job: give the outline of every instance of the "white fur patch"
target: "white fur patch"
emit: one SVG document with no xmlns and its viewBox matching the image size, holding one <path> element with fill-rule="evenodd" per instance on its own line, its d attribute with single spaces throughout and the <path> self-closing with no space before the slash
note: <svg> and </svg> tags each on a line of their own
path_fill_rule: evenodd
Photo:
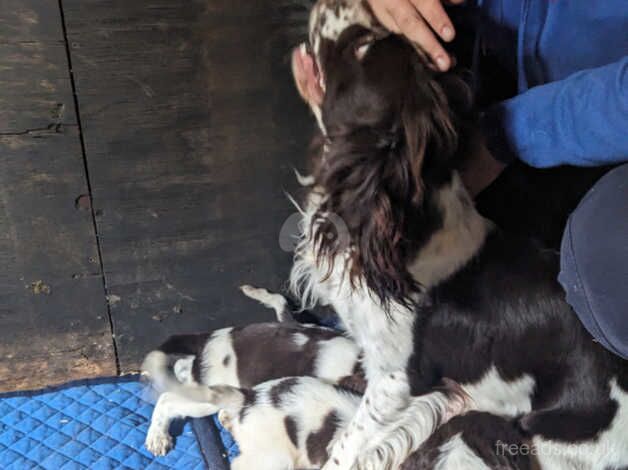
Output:
<svg viewBox="0 0 628 470">
<path fill-rule="evenodd" d="M 293 169 L 297 180 L 300 186 L 305 187 L 310 187 L 314 185 L 315 181 L 315 179 L 313 175 L 304 175 L 300 173 L 297 169 Z"/>
<path fill-rule="evenodd" d="M 319 342 L 319 350 L 314 369 L 314 375 L 324 380 L 334 383 L 338 382 L 341 378 L 351 375 L 358 360 L 360 355 L 360 349 L 356 343 L 344 337 L 338 337 L 328 340 Z"/>
<path fill-rule="evenodd" d="M 288 321 L 292 318 L 286 318 L 289 313 L 287 307 L 287 301 L 283 295 L 269 292 L 267 289 L 254 287 L 249 285 L 243 285 L 239 288 L 246 296 L 261 303 L 265 306 L 274 310 L 278 321 L 281 322 Z"/>
<path fill-rule="evenodd" d="M 369 10 L 365 6 L 362 0 L 330 0 L 326 1 L 319 1 L 312 10 L 309 21 L 310 42 L 318 59 L 319 57 L 321 39 L 336 41 L 342 33 L 349 27 L 355 25 L 359 25 L 371 29 L 379 25 Z"/>
<path fill-rule="evenodd" d="M 238 387 L 239 383 L 237 372 L 237 357 L 233 348 L 232 335 L 231 335 L 233 328 L 224 328 L 214 332 L 204 348 L 200 360 L 201 382 L 206 385 L 214 385 L 223 384 Z M 230 355 L 230 359 L 225 366 L 224 358 Z"/>
<path fill-rule="evenodd" d="M 308 343 L 310 339 L 309 338 L 309 337 L 302 333 L 301 333 L 296 332 L 293 336 L 293 341 L 298 347 L 302 347 Z"/>
<path fill-rule="evenodd" d="M 272 388 L 281 383 L 283 379 L 270 381 L 255 387 L 258 398 L 255 405 L 249 408 L 243 423 L 236 419 L 229 420 L 230 429 L 240 449 L 240 455 L 233 460 L 231 466 L 232 470 L 290 470 L 296 468 L 315 468 L 316 464 L 309 460 L 307 449 L 307 439 L 310 434 L 319 430 L 328 414 L 333 411 L 339 420 L 339 430 L 350 419 L 358 405 L 361 397 L 340 391 L 325 382 L 309 377 L 300 377 L 291 391 L 282 397 L 279 407 L 275 406 L 270 396 Z M 287 432 L 285 419 L 288 415 L 296 427 L 297 446 L 295 446 Z"/>
<path fill-rule="evenodd" d="M 466 444 L 461 437 L 461 434 L 457 434 L 439 447 L 440 455 L 435 464 L 435 470 L 489 470 L 489 468 L 480 457 L 477 456 Z"/>
<path fill-rule="evenodd" d="M 575 444 L 568 444 L 547 440 L 537 436 L 533 440 L 536 455 L 542 468 L 554 469 L 554 468 L 578 470 L 583 469 L 607 469 L 625 468 L 628 464 L 628 394 L 619 387 L 615 378 L 610 381 L 610 397 L 618 403 L 617 413 L 608 429 L 602 432 L 594 442 L 587 442 Z"/>
<path fill-rule="evenodd" d="M 342 2 L 336 2 L 342 5 L 337 9 L 326 7 L 325 3 L 319 3 L 320 7 L 319 15 L 325 15 L 325 21 L 320 30 L 320 34 L 323 38 L 336 41 L 342 32 L 352 25 L 360 25 L 369 28 L 373 25 L 374 21 L 373 17 L 368 10 L 364 7 L 364 3 L 360 0 L 345 0 Z"/>
<path fill-rule="evenodd" d="M 269 407 L 261 407 L 257 406 L 248 410 L 244 426 L 236 420 L 232 420 L 230 429 L 238 445 L 240 454 L 231 461 L 230 469 L 235 470 L 249 470 L 253 469 L 268 470 L 290 470 L 295 468 L 294 460 L 299 455 L 286 432 L 283 424 L 284 414 L 279 410 Z"/>
<path fill-rule="evenodd" d="M 481 380 L 475 383 L 462 385 L 463 389 L 472 399 L 476 410 L 489 412 L 501 416 L 513 417 L 522 414 L 530 412 L 532 407 L 531 402 L 532 395 L 535 387 L 535 382 L 533 378 L 527 374 L 513 381 L 507 381 L 502 378 L 495 366 L 492 366 L 486 373 Z"/>
<path fill-rule="evenodd" d="M 176 361 L 173 367 L 173 371 L 178 381 L 184 384 L 190 384 L 194 382 L 194 378 L 192 376 L 192 369 L 195 356 L 187 356 L 187 357 L 179 359 Z"/>
<path fill-rule="evenodd" d="M 458 174 L 454 173 L 451 185 L 443 188 L 438 192 L 437 199 L 441 213 L 445 215 L 442 228 L 433 234 L 429 241 L 419 252 L 409 267 L 409 271 L 418 282 L 427 289 L 446 279 L 458 270 L 472 258 L 480 249 L 493 226 L 491 222 L 481 216 L 475 209 L 472 201 L 465 188 Z"/>
</svg>

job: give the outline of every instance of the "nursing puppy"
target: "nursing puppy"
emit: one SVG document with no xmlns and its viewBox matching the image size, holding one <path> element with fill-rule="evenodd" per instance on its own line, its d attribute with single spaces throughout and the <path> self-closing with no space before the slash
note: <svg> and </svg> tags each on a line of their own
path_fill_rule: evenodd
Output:
<svg viewBox="0 0 628 470">
<path fill-rule="evenodd" d="M 348 426 L 359 405 L 361 398 L 359 394 L 311 377 L 287 377 L 258 385 L 251 390 L 223 386 L 211 387 L 212 403 L 222 408 L 218 415 L 221 424 L 230 432 L 241 450 L 231 463 L 232 470 L 284 470 L 321 468 L 328 458 L 328 451 L 345 431 L 349 430 Z M 526 470 L 532 468 L 534 461 L 528 440 L 507 420 L 484 413 L 475 413 L 472 420 L 453 419 L 436 430 L 433 436 L 403 462 L 402 470 L 450 469 L 455 470 L 486 470 L 490 468 Z M 435 411 L 444 415 L 452 411 L 444 408 L 433 408 L 432 403 L 423 403 L 423 410 L 419 401 L 413 405 L 416 412 Z M 464 399 L 456 385 L 451 383 L 442 393 Z"/>
<path fill-rule="evenodd" d="M 303 231 L 291 276 L 292 285 L 306 306 L 318 302 L 332 305 L 361 349 L 368 388 L 347 431 L 335 443 L 325 469 L 396 468 L 449 417 L 411 409 L 417 398 L 436 407 L 448 406 L 434 390 L 446 376 L 460 383 L 471 398 L 470 408 L 510 419 L 543 451 L 537 457 L 546 468 L 620 468 L 628 465 L 628 364 L 594 342 L 567 303 L 557 279 L 559 260 L 556 252 L 544 250 L 531 240 L 507 235 L 478 213 L 458 174 L 473 152 L 485 151 L 475 130 L 468 90 L 454 73 L 439 74 L 431 69 L 422 54 L 401 37 L 389 34 L 375 20 L 366 2 L 358 0 L 319 0 L 311 14 L 309 43 L 293 53 L 293 70 L 299 90 L 314 112 L 325 140 L 303 214 Z M 472 424 L 479 418 L 471 414 L 459 418 Z M 461 415 L 469 408 L 457 407 Z"/>
<path fill-rule="evenodd" d="M 172 439 L 168 432 L 171 421 L 177 418 L 206 416 L 217 412 L 219 408 L 208 399 L 208 386 L 218 385 L 249 389 L 263 382 L 287 376 L 313 376 L 332 384 L 341 384 L 348 388 L 364 388 L 359 360 L 360 351 L 356 344 L 337 331 L 312 325 L 304 325 L 294 322 L 286 300 L 283 296 L 244 285 L 241 290 L 248 296 L 276 310 L 278 323 L 260 323 L 241 327 L 220 329 L 210 333 L 172 336 L 157 349 L 148 354 L 142 366 L 142 373 L 149 378 L 160 395 L 155 408 L 146 440 L 146 447 L 156 455 L 163 455 L 169 451 L 172 445 Z"/>
<path fill-rule="evenodd" d="M 361 399 L 360 395 L 316 378 L 308 377 L 288 377 L 263 383 L 250 390 L 227 387 L 212 387 L 212 401 L 221 408 L 218 416 L 221 423 L 232 435 L 237 443 L 240 452 L 231 462 L 231 470 L 283 470 L 320 468 L 328 458 L 327 448 L 336 439 L 350 421 Z"/>
</svg>

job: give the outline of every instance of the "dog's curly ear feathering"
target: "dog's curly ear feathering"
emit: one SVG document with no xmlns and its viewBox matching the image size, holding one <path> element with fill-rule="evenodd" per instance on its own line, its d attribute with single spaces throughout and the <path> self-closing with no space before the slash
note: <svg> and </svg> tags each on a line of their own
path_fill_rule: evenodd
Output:
<svg viewBox="0 0 628 470">
<path fill-rule="evenodd" d="M 351 26 L 342 33 L 333 47 L 323 40 L 319 43 L 321 63 L 313 66 L 314 72 L 324 77 L 324 93 L 317 105 L 315 97 L 309 101 L 316 115 L 318 106 L 324 141 L 314 172 L 315 182 L 326 195 L 312 220 L 312 232 L 319 260 L 326 260 L 328 269 L 334 269 L 328 261 L 336 259 L 345 248 L 335 235 L 335 224 L 327 214 L 337 214 L 347 226 L 353 245 L 345 265 L 352 283 L 365 282 L 368 289 L 384 304 L 395 301 L 408 306 L 411 296 L 422 288 L 407 270 L 409 258 L 441 222 L 434 208 L 433 193 L 450 179 L 451 168 L 458 165 L 457 150 L 471 139 L 460 116 L 471 116 L 470 92 L 465 82 L 454 74 L 439 74 L 429 67 L 427 59 L 401 37 L 392 35 L 375 35 L 372 30 L 359 26 Z"/>
</svg>

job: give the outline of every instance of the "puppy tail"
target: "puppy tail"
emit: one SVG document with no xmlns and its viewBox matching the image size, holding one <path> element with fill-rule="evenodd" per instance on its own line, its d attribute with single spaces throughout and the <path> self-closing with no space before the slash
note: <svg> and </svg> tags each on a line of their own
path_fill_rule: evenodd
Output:
<svg viewBox="0 0 628 470">
<path fill-rule="evenodd" d="M 226 385 L 211 386 L 211 387 L 194 383 L 188 384 L 184 384 L 178 381 L 174 375 L 172 369 L 169 356 L 161 350 L 154 350 L 147 355 L 141 367 L 142 375 L 149 378 L 154 387 L 159 393 L 168 392 L 174 393 L 192 401 L 213 403 L 219 409 L 228 409 L 232 410 L 241 408 L 246 402 L 249 391 Z"/>
<path fill-rule="evenodd" d="M 149 353 L 144 360 L 141 369 L 142 376 L 148 378 L 158 393 L 169 392 L 175 392 L 184 385 L 177 380 L 174 374 L 170 358 L 167 353 L 161 350 L 154 350 Z"/>
<path fill-rule="evenodd" d="M 258 301 L 267 307 L 273 309 L 276 313 L 277 321 L 281 323 L 296 323 L 292 315 L 287 299 L 282 295 L 270 292 L 263 288 L 258 288 L 248 285 L 241 285 L 240 290 L 248 297 Z"/>
</svg>

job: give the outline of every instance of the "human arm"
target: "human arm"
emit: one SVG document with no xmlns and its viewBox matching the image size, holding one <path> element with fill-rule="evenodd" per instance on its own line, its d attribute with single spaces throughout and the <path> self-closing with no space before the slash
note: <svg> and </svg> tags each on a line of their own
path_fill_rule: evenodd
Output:
<svg viewBox="0 0 628 470">
<path fill-rule="evenodd" d="M 628 55 L 618 61 L 604 66 L 578 72 L 562 80 L 535 87 L 513 98 L 494 105 L 483 114 L 482 129 L 490 152 L 505 163 L 516 157 L 533 166 L 542 168 L 561 165 L 592 166 L 620 162 L 628 159 Z"/>
</svg>

